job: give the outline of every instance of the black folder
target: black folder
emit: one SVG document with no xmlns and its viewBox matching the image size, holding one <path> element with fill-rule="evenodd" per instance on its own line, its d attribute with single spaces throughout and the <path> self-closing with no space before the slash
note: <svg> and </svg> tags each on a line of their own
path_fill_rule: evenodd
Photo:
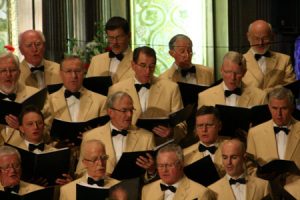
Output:
<svg viewBox="0 0 300 200">
<path fill-rule="evenodd" d="M 89 129 L 95 128 L 99 126 L 101 126 L 107 123 L 110 119 L 108 115 L 103 116 L 95 118 L 85 122 L 68 122 L 57 119 L 53 120 L 50 132 L 50 134 L 52 138 L 62 140 L 60 141 L 68 140 L 71 142 L 75 143 L 75 145 L 79 145 L 81 143 L 81 139 L 78 139 L 79 134 L 84 132 L 88 130 Z"/>
<path fill-rule="evenodd" d="M 184 172 L 187 177 L 196 182 L 206 187 L 220 179 L 219 175 L 215 166 L 210 156 L 209 155 L 185 167 L 184 168 Z"/>
<path fill-rule="evenodd" d="M 271 181 L 269 182 L 270 184 L 271 191 L 268 195 L 261 199 L 262 200 L 296 200 L 296 198 L 295 198 L 280 185 L 280 183 L 278 183 L 275 181 Z"/>
<path fill-rule="evenodd" d="M 47 179 L 48 185 L 55 185 L 55 180 L 61 177 L 63 173 L 68 173 L 70 164 L 70 149 L 68 148 L 58 149 L 55 151 L 37 154 L 32 152 L 27 151 L 23 149 L 14 146 L 12 146 L 18 150 L 21 156 L 22 166 L 22 175 L 21 179 L 28 182 L 31 182 L 40 177 Z"/>
<path fill-rule="evenodd" d="M 9 193 L 2 191 L 0 191 L 0 199 L 3 200 L 41 200 L 39 199 L 46 200 L 53 200 L 54 194 L 54 187 L 49 187 L 42 189 L 31 192 L 24 195 L 21 195 Z"/>
<path fill-rule="evenodd" d="M 109 87 L 112 85 L 112 80 L 110 76 L 99 76 L 95 77 L 89 77 L 84 79 L 83 82 L 83 86 L 87 89 L 102 95 L 107 96 Z M 63 84 L 62 83 L 58 84 L 48 85 L 47 87 L 49 94 L 51 94 L 57 91 L 61 88 Z"/>
<path fill-rule="evenodd" d="M 9 114 L 14 114 L 12 115 L 18 116 L 21 112 L 23 108 L 29 105 L 33 105 L 40 109 L 41 110 L 43 109 L 44 105 L 47 95 L 47 89 L 45 88 L 43 89 L 24 100 L 22 103 L 12 102 L 13 101 L 0 100 L 0 124 L 8 125 L 7 124 L 5 120 L 5 116 Z"/>
<path fill-rule="evenodd" d="M 78 184 L 76 184 L 76 200 L 106 200 L 109 196 L 109 188 L 103 188 L 89 187 L 84 185 Z"/>
<path fill-rule="evenodd" d="M 184 108 L 180 110 L 170 114 L 169 117 L 155 118 L 139 118 L 136 124 L 136 126 L 152 131 L 154 127 L 160 125 L 168 127 L 174 127 L 178 124 L 188 119 L 193 113 L 195 106 L 195 104 L 191 104 L 184 107 Z"/>
<path fill-rule="evenodd" d="M 183 103 L 184 107 L 185 106 L 189 104 L 197 104 L 198 102 L 198 93 L 199 93 L 209 88 L 209 86 L 204 86 L 193 84 L 185 83 L 181 82 L 177 82 L 177 83 L 179 87 Z"/>
<path fill-rule="evenodd" d="M 156 147 L 152 150 L 141 151 L 131 152 L 124 152 L 121 157 L 116 166 L 111 176 L 113 178 L 120 180 L 135 178 L 140 176 L 144 174 L 146 170 L 140 167 L 136 164 L 136 159 L 140 156 L 148 157 L 145 155 L 148 153 L 155 157 L 158 150 L 163 147 L 175 141 L 172 139 Z"/>
<path fill-rule="evenodd" d="M 263 105 L 255 106 L 251 108 L 237 107 L 234 106 L 220 105 L 217 104 L 216 107 L 219 111 L 221 117 L 222 125 L 222 129 L 219 134 L 219 135 L 226 136 L 232 136 L 232 134 L 234 134 L 236 130 L 241 129 L 245 131 L 249 130 L 250 126 L 252 127 L 264 122 L 265 122 L 271 119 L 271 115 L 267 105 Z"/>
<path fill-rule="evenodd" d="M 298 80 L 296 81 L 291 83 L 284 86 L 286 88 L 291 90 L 293 94 L 295 99 L 298 99 L 300 96 L 300 80 Z"/>
</svg>

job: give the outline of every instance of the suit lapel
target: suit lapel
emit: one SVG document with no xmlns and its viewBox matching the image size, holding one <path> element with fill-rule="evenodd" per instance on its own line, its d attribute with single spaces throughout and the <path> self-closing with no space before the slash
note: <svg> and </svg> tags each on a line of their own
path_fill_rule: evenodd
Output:
<svg viewBox="0 0 300 200">
<path fill-rule="evenodd" d="M 225 97 L 224 93 L 223 82 L 221 84 L 217 85 L 216 90 L 214 92 L 214 98 L 218 101 L 220 101 L 220 104 L 224 105 L 226 104 Z"/>
<path fill-rule="evenodd" d="M 53 104 L 54 116 L 58 116 L 58 118 L 59 118 L 66 121 L 71 121 L 71 117 L 69 111 L 66 100 L 64 96 L 64 89 L 63 87 L 56 93 L 52 95 L 54 95 L 52 100 L 53 102 Z"/>
<path fill-rule="evenodd" d="M 254 57 L 254 56 L 250 49 L 245 55 L 245 57 L 248 63 L 247 64 L 247 70 L 246 74 L 248 73 L 256 79 L 259 84 L 258 86 L 260 86 L 261 85 L 264 78 L 264 75 L 260 69 L 260 68 L 257 62 Z"/>
<path fill-rule="evenodd" d="M 237 105 L 241 107 L 244 107 L 246 104 L 247 106 L 250 100 L 249 90 L 245 90 L 245 89 L 246 88 L 242 87 L 243 89 L 242 94 L 238 99 Z"/>
<path fill-rule="evenodd" d="M 181 200 L 186 199 L 187 193 L 188 188 L 189 190 L 190 185 L 187 178 L 184 176 L 181 181 L 181 182 L 178 187 L 174 196 L 174 200 Z"/>
<path fill-rule="evenodd" d="M 268 151 L 268 153 L 271 157 L 276 158 L 278 159 L 279 157 L 277 147 L 276 137 L 273 128 L 273 122 L 271 119 L 266 125 L 261 133 L 263 138 L 265 138 L 266 139 L 262 141 L 267 141 L 269 142 L 265 143 L 265 151 Z"/>
<path fill-rule="evenodd" d="M 181 76 L 179 72 L 180 71 L 176 69 L 175 63 L 173 63 L 172 67 L 170 69 L 168 77 L 170 81 L 171 80 L 175 82 L 178 82 L 179 81 Z"/>
<path fill-rule="evenodd" d="M 230 185 L 228 180 L 227 179 L 225 175 L 221 180 L 221 183 L 223 183 L 219 185 L 222 187 L 222 191 L 225 191 L 222 194 L 222 198 L 220 199 L 235 199 L 235 196 Z"/>
<path fill-rule="evenodd" d="M 21 103 L 30 96 L 27 95 L 26 87 L 25 85 L 18 83 L 17 87 L 16 98 L 15 102 Z"/>
<path fill-rule="evenodd" d="M 276 65 L 277 60 L 276 58 L 276 54 L 275 54 L 271 52 L 269 53 L 271 53 L 271 57 L 268 58 L 267 56 L 266 61 L 266 76 L 269 72 L 270 74 L 274 69 Z"/>
<path fill-rule="evenodd" d="M 247 180 L 248 182 L 246 184 L 246 199 L 254 199 L 254 197 L 256 189 L 256 184 L 254 183 L 252 178 L 248 176 L 248 180 Z"/>
<path fill-rule="evenodd" d="M 295 150 L 300 143 L 300 133 L 299 128 L 296 128 L 295 125 L 295 121 L 293 118 L 292 123 L 292 127 L 290 129 L 291 131 L 288 136 L 288 139 L 286 147 L 285 158 L 287 160 L 291 160 L 292 157 Z M 297 156 L 299 156 L 298 154 Z"/>
<path fill-rule="evenodd" d="M 147 109 L 152 106 L 155 107 L 155 106 L 158 102 L 159 99 L 163 99 L 158 97 L 160 97 L 160 95 L 164 95 L 161 92 L 161 84 L 158 80 L 158 78 L 154 77 L 153 78 L 153 82 L 152 80 L 151 86 L 149 92 L 149 97 L 148 102 Z"/>
<path fill-rule="evenodd" d="M 113 173 L 112 172 L 116 164 L 116 154 L 113 145 L 112 138 L 111 134 L 110 123 L 107 123 L 103 128 L 104 130 L 102 131 L 104 132 L 98 133 L 103 135 L 103 141 L 107 141 L 105 143 L 106 149 L 106 153 L 107 155 L 111 155 L 113 156 L 109 157 L 107 164 L 108 173 Z M 110 171 L 109 169 L 111 169 L 111 172 Z"/>
<path fill-rule="evenodd" d="M 88 114 L 93 101 L 90 94 L 88 92 L 85 88 L 82 88 L 81 91 L 82 94 L 80 100 L 80 106 L 79 110 L 80 112 L 78 116 L 78 121 L 86 121 L 87 117 L 87 113 Z"/>
<path fill-rule="evenodd" d="M 126 65 L 131 62 L 132 56 L 132 52 L 130 48 L 128 48 L 125 53 L 125 55 L 121 62 L 120 62 L 116 72 L 115 76 L 113 77 L 114 81 L 119 81 L 124 74 L 129 70 L 131 66 Z"/>
<path fill-rule="evenodd" d="M 138 135 L 135 130 L 130 130 L 127 136 L 126 143 L 125 152 L 130 152 L 135 150 L 135 147 L 138 141 Z"/>
</svg>

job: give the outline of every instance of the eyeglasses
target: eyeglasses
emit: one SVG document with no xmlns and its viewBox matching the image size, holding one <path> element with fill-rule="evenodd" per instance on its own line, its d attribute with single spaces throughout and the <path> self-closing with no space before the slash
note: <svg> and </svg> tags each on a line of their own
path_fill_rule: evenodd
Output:
<svg viewBox="0 0 300 200">
<path fill-rule="evenodd" d="M 223 74 L 229 75 L 230 74 L 239 75 L 243 75 L 243 72 L 242 71 L 238 71 L 226 70 L 221 70 L 225 73 Z"/>
<path fill-rule="evenodd" d="M 106 36 L 108 41 L 111 42 L 115 40 L 117 41 L 121 41 L 124 40 L 127 35 L 123 34 L 124 35 L 112 36 Z"/>
<path fill-rule="evenodd" d="M 196 127 L 197 129 L 210 128 L 214 127 L 216 125 L 213 123 L 205 123 L 201 124 L 196 124 Z"/>
<path fill-rule="evenodd" d="M 111 109 L 125 114 L 126 113 L 130 112 L 131 113 L 132 113 L 136 110 L 134 108 L 128 109 L 123 108 L 125 109 L 118 109 L 111 107 L 113 108 L 109 108 Z"/>
<path fill-rule="evenodd" d="M 159 164 L 158 162 L 157 166 L 158 167 L 156 168 L 161 170 L 167 168 L 168 169 L 175 168 L 180 162 L 178 159 L 176 162 L 170 163 Z"/>
<path fill-rule="evenodd" d="M 88 159 L 85 158 L 84 160 L 89 162 L 93 164 L 94 165 L 98 162 L 96 161 L 100 161 L 103 162 L 108 160 L 109 156 L 107 155 L 102 155 L 97 158 L 93 159 L 92 160 Z"/>
<path fill-rule="evenodd" d="M 24 45 L 26 48 L 30 48 L 34 47 L 38 49 L 42 47 L 43 43 L 44 42 L 38 41 L 36 42 L 28 43 L 24 43 Z"/>
<path fill-rule="evenodd" d="M 174 47 L 173 51 L 177 53 L 178 55 L 182 56 L 186 56 L 186 55 L 190 56 L 194 54 L 194 53 L 191 47 L 187 48 L 178 47 L 178 46 L 174 46 Z M 175 49 L 175 48 L 177 47 L 179 48 L 176 50 Z"/>
<path fill-rule="evenodd" d="M 17 68 L 10 68 L 12 69 L 7 68 L 5 69 L 0 69 L 0 73 L 1 75 L 8 74 L 15 74 L 20 70 Z"/>
<path fill-rule="evenodd" d="M 77 75 L 79 75 L 83 73 L 83 69 L 77 69 L 73 70 L 69 69 L 61 69 L 61 71 L 65 73 L 67 75 L 72 75 L 74 73 Z"/>
<path fill-rule="evenodd" d="M 12 164 L 4 166 L 0 166 L 0 168 L 3 172 L 7 172 L 11 169 L 13 169 L 17 171 L 18 170 L 20 170 L 21 166 L 21 164 L 19 163 L 12 163 Z"/>
<path fill-rule="evenodd" d="M 24 123 L 25 126 L 30 127 L 35 126 L 40 127 L 44 125 L 44 121 L 40 120 L 36 121 L 31 121 Z"/>
<path fill-rule="evenodd" d="M 139 64 L 135 64 L 144 69 L 148 68 L 150 71 L 154 71 L 156 66 L 156 64 L 154 64 L 146 65 L 145 63 L 141 63 Z"/>
</svg>

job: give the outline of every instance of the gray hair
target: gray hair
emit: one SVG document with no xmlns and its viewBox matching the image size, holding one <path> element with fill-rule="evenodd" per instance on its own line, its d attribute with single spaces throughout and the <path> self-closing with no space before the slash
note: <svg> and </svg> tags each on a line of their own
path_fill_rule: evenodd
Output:
<svg viewBox="0 0 300 200">
<path fill-rule="evenodd" d="M 60 69 L 62 69 L 62 67 L 65 61 L 74 60 L 79 60 L 81 63 L 81 68 L 85 68 L 83 66 L 83 62 L 81 58 L 79 56 L 75 55 L 68 55 L 64 57 L 64 58 L 60 63 Z"/>
<path fill-rule="evenodd" d="M 83 157 L 87 156 L 85 155 L 86 153 L 87 148 L 92 144 L 94 144 L 100 147 L 103 147 L 105 150 L 105 144 L 101 141 L 96 139 L 93 139 L 85 141 L 82 145 L 82 149 L 81 149 Z"/>
<path fill-rule="evenodd" d="M 131 96 L 127 93 L 122 91 L 119 91 L 115 93 L 108 96 L 106 103 L 106 107 L 108 108 L 112 108 L 114 107 L 114 103 L 118 100 L 124 98 L 122 97 L 127 97 L 131 99 L 132 102 L 132 100 Z"/>
<path fill-rule="evenodd" d="M 0 55 L 0 60 L 3 59 L 10 58 L 14 61 L 13 62 L 18 69 L 20 64 L 18 57 L 12 53 L 10 52 L 2 52 Z"/>
<path fill-rule="evenodd" d="M 239 53 L 234 51 L 230 51 L 226 53 L 223 58 L 223 64 L 225 60 L 231 61 L 232 62 L 240 66 L 243 71 L 247 70 L 246 69 L 246 60 L 241 53 Z"/>
<path fill-rule="evenodd" d="M 192 47 L 193 45 L 193 44 L 190 38 L 187 36 L 183 34 L 178 34 L 174 36 L 173 36 L 169 42 L 169 49 L 172 50 L 174 49 L 176 41 L 178 40 L 176 39 L 186 39 L 190 41 Z"/>
<path fill-rule="evenodd" d="M 294 97 L 292 91 L 284 87 L 280 86 L 278 87 L 276 87 L 267 94 L 268 103 L 272 102 L 271 101 L 271 99 L 278 99 L 280 100 L 287 99 L 290 106 L 293 106 L 294 102 Z"/>
<path fill-rule="evenodd" d="M 19 162 L 21 162 L 21 158 L 20 154 L 17 149 L 14 148 L 10 146 L 7 146 L 3 145 L 5 146 L 0 146 L 0 157 L 12 155 L 17 155 Z"/>
<path fill-rule="evenodd" d="M 167 152 L 173 152 L 175 153 L 178 160 L 182 163 L 183 163 L 184 159 L 182 148 L 179 145 L 175 144 L 169 144 L 161 148 L 158 152 L 157 157 L 162 153 Z"/>
<path fill-rule="evenodd" d="M 36 30 L 27 30 L 19 34 L 18 39 L 19 46 L 21 45 L 23 41 L 22 41 L 24 34 L 28 33 L 29 32 L 34 32 L 38 34 L 41 38 L 43 43 L 44 43 L 46 42 L 45 37 L 42 31 Z"/>
</svg>

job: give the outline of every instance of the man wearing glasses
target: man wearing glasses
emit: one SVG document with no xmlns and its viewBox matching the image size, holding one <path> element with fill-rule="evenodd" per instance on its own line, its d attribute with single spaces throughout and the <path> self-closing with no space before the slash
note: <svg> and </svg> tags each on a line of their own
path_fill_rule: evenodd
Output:
<svg viewBox="0 0 300 200">
<path fill-rule="evenodd" d="M 83 135 L 82 145 L 86 141 L 92 139 L 96 139 L 101 141 L 106 144 L 106 151 L 109 157 L 107 161 L 107 173 L 112 175 L 114 168 L 122 155 L 123 152 L 132 152 L 137 151 L 152 150 L 155 145 L 153 135 L 152 133 L 142 129 L 132 126 L 132 117 L 134 110 L 133 103 L 131 97 L 127 93 L 123 92 L 117 92 L 107 97 L 107 112 L 110 117 L 110 121 L 105 125 L 91 130 Z M 148 158 L 144 157 L 138 160 L 137 164 L 147 170 L 149 175 L 155 173 L 154 161 L 150 155 L 148 155 Z M 80 162 L 84 159 L 83 150 L 81 146 L 81 153 L 77 167 L 76 174 L 80 176 L 84 171 L 84 167 L 82 162 Z"/>
<path fill-rule="evenodd" d="M 59 119 L 64 121 L 75 122 L 80 122 L 89 120 L 106 114 L 105 105 L 106 97 L 86 89 L 82 85 L 84 77 L 84 69 L 83 64 L 79 57 L 75 56 L 71 56 L 66 58 L 61 62 L 60 69 L 60 75 L 63 82 L 63 87 L 56 92 L 50 95 L 50 103 L 51 109 L 53 113 L 52 116 Z"/>
<path fill-rule="evenodd" d="M 3 191 L 17 194 L 22 195 L 41 189 L 43 189 L 43 187 L 25 182 L 20 180 L 21 174 L 21 158 L 19 152 L 15 149 L 9 146 L 1 146 L 0 149 L 0 191 Z"/>
<path fill-rule="evenodd" d="M 20 66 L 21 74 L 20 78 L 20 82 L 33 87 L 39 88 L 43 88 L 48 85 L 54 84 L 61 83 L 61 79 L 59 75 L 59 64 L 48 60 L 44 59 L 45 47 L 45 38 L 42 32 L 34 30 L 27 30 L 19 35 L 19 48 L 21 53 L 23 54 L 24 58 Z"/>
<path fill-rule="evenodd" d="M 247 36 L 250 45 L 250 49 L 248 51 L 244 56 L 246 60 L 247 66 L 247 71 L 243 79 L 246 86 L 252 86 L 257 87 L 264 90 L 270 88 L 272 88 L 278 85 L 285 85 L 289 83 L 294 82 L 296 79 L 291 62 L 290 56 L 269 50 L 270 46 L 273 41 L 274 36 L 271 25 L 265 21 L 261 20 L 257 20 L 250 24 L 248 29 Z"/>
<path fill-rule="evenodd" d="M 76 184 L 80 184 L 85 186 L 102 187 L 109 188 L 118 183 L 119 181 L 106 176 L 106 164 L 109 157 L 106 153 L 105 147 L 104 143 L 98 140 L 86 140 L 82 145 L 82 154 L 83 158 L 81 161 L 83 165 L 86 170 L 86 172 L 82 177 L 71 182 L 61 187 L 60 200 L 76 200 Z"/>
<path fill-rule="evenodd" d="M 128 21 L 120 17 L 116 16 L 111 18 L 106 22 L 105 29 L 107 35 L 107 39 L 109 44 L 110 51 L 93 57 L 87 73 L 87 77 L 98 76 L 111 76 L 113 83 L 115 83 L 133 76 L 134 74 L 131 68 L 132 51 L 129 47 L 130 39 L 131 36 Z"/>
<path fill-rule="evenodd" d="M 142 200 L 168 200 L 195 199 L 199 199 L 204 200 L 211 199 L 208 189 L 201 185 L 187 178 L 184 174 L 183 169 L 184 163 L 182 150 L 179 146 L 174 144 L 170 144 L 160 149 L 157 156 L 157 168 L 160 179 L 154 182 L 144 186 L 142 190 Z"/>
<path fill-rule="evenodd" d="M 182 82 L 192 84 L 203 85 L 207 86 L 211 85 L 214 81 L 213 73 L 212 69 L 196 64 L 197 65 L 192 64 L 193 49 L 192 48 L 193 45 L 191 39 L 187 36 L 182 34 L 178 34 L 173 37 L 169 42 L 169 53 L 175 60 L 171 68 L 164 72 L 160 77 L 162 78 L 166 78 L 172 81 L 177 82 Z"/>
<path fill-rule="evenodd" d="M 245 107 L 247 108 L 252 106 L 264 104 L 266 103 L 265 96 L 265 92 L 257 88 L 253 87 L 247 87 L 242 83 L 242 79 L 246 72 L 246 60 L 239 52 L 230 51 L 224 55 L 221 72 L 223 78 L 223 82 L 218 85 L 199 93 L 198 98 L 198 108 L 204 105 L 209 105 L 214 106 L 217 104 L 232 106 Z"/>
<path fill-rule="evenodd" d="M 108 93 L 111 94 L 119 91 L 123 91 L 127 93 L 132 97 L 135 110 L 132 119 L 132 123 L 136 124 L 138 118 L 155 118 L 168 117 L 172 113 L 177 111 L 183 108 L 183 105 L 179 89 L 177 84 L 171 81 L 163 79 L 159 79 L 154 76 L 154 73 L 156 65 L 156 52 L 151 48 L 146 46 L 135 48 L 133 54 L 132 69 L 134 70 L 135 76 L 111 86 Z M 158 125 L 151 131 L 160 137 L 156 137 L 156 144 L 158 145 L 165 139 L 172 136 L 179 141 L 179 140 L 183 138 L 186 132 L 186 128 L 182 122 L 173 129 L 169 127 Z"/>
</svg>

